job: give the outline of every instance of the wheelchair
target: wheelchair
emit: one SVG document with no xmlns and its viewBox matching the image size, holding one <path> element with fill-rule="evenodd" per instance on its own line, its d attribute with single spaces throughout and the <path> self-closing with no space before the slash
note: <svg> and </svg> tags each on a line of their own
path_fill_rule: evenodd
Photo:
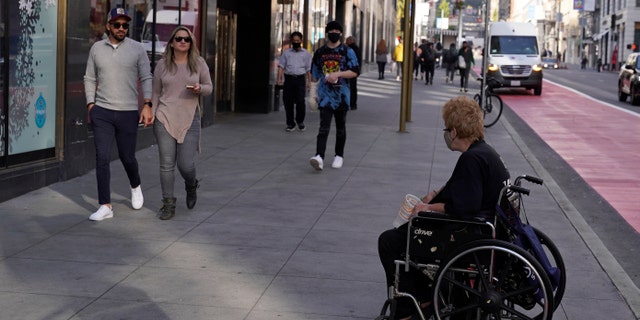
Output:
<svg viewBox="0 0 640 320">
<path fill-rule="evenodd" d="M 561 254 L 548 236 L 528 223 L 522 200 L 523 195 L 529 195 L 530 190 L 521 186 L 522 180 L 542 185 L 542 179 L 525 174 L 516 178 L 513 184 L 503 188 L 494 213 L 485 218 L 461 219 L 434 212 L 421 212 L 409 220 L 407 230 L 407 245 L 404 260 L 395 260 L 395 275 L 394 284 L 388 288 L 388 298 L 376 320 L 394 319 L 397 298 L 411 299 L 418 319 L 455 320 L 496 320 L 500 319 L 549 320 L 562 299 L 566 284 L 565 266 Z M 401 274 L 413 268 L 428 278 L 429 286 L 424 290 L 431 290 L 431 315 L 427 315 L 421 310 L 419 301 L 411 294 L 399 291 Z"/>
</svg>

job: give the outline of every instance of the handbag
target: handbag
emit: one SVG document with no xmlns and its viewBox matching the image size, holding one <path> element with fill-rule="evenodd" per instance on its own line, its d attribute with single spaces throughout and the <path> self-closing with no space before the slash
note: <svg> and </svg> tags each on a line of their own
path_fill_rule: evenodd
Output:
<svg viewBox="0 0 640 320">
<path fill-rule="evenodd" d="M 459 55 L 458 58 L 458 68 L 461 69 L 466 69 L 466 62 L 463 55 Z"/>
<path fill-rule="evenodd" d="M 310 88 L 307 101 L 308 106 L 311 111 L 317 111 L 318 109 L 318 87 L 319 81 L 311 81 L 310 86 Z"/>
</svg>

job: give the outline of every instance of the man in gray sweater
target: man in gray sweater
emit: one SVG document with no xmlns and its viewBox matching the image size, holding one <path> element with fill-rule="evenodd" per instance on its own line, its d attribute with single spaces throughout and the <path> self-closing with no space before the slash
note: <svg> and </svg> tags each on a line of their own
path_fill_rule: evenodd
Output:
<svg viewBox="0 0 640 320">
<path fill-rule="evenodd" d="M 122 8 L 114 8 L 109 13 L 106 27 L 108 38 L 94 44 L 90 51 L 84 78 L 84 84 L 89 118 L 93 129 L 96 152 L 96 174 L 98 190 L 99 209 L 90 216 L 89 220 L 98 221 L 113 217 L 113 210 L 110 195 L 110 164 L 113 142 L 117 144 L 119 157 L 124 167 L 131 186 L 131 204 L 134 210 L 140 209 L 144 203 L 137 160 L 135 157 L 138 123 L 143 123 L 145 127 L 152 124 L 154 120 L 151 101 L 152 89 L 152 77 L 149 60 L 146 51 L 141 44 L 126 37 L 131 19 L 126 10 Z M 138 97 L 138 80 L 141 84 L 144 104 L 139 114 Z"/>
</svg>

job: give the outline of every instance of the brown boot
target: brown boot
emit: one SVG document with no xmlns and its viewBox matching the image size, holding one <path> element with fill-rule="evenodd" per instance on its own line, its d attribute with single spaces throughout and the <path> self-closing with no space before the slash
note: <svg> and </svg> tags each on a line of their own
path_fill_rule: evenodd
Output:
<svg viewBox="0 0 640 320">
<path fill-rule="evenodd" d="M 175 216 L 176 198 L 174 197 L 172 198 L 163 198 L 162 203 L 163 201 L 163 206 L 160 210 L 159 219 L 164 220 L 168 220 L 174 217 Z"/>
</svg>

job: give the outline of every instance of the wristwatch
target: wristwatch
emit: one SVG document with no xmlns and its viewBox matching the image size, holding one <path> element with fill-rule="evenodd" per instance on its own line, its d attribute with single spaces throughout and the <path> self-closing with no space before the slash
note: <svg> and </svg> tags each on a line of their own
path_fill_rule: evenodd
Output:
<svg viewBox="0 0 640 320">
<path fill-rule="evenodd" d="M 150 102 L 145 102 L 144 101 L 143 106 L 146 105 L 150 107 L 151 109 L 153 106 L 152 102 L 148 101 Z"/>
</svg>

